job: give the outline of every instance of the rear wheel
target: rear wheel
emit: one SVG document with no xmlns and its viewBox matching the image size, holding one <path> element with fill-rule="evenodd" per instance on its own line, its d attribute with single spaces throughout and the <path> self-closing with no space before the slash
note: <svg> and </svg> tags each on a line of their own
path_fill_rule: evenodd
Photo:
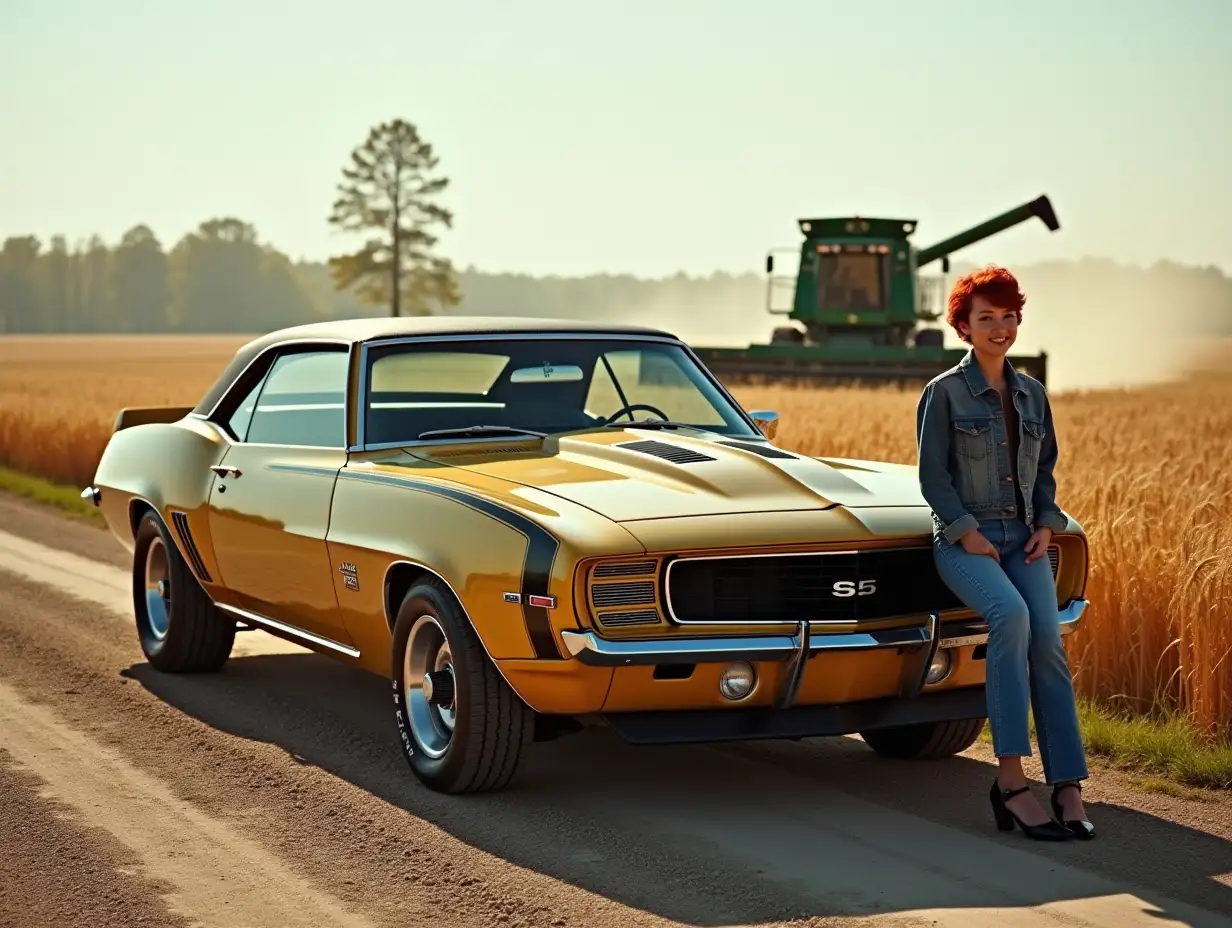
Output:
<svg viewBox="0 0 1232 928">
<path fill-rule="evenodd" d="M 227 662 L 233 645 L 236 628 L 235 622 L 224 618 L 188 568 L 162 522 L 154 512 L 146 512 L 140 521 L 135 541 L 132 577 L 136 626 L 141 647 L 149 663 L 160 671 L 176 673 L 217 671 Z"/>
<path fill-rule="evenodd" d="M 977 739 L 985 724 L 985 719 L 961 719 L 871 730 L 860 733 L 863 740 L 877 753 L 898 759 L 924 760 L 956 755 L 970 747 Z"/>
<path fill-rule="evenodd" d="M 393 632 L 391 663 L 395 715 L 403 754 L 417 778 L 433 790 L 450 794 L 500 790 L 508 784 L 517 769 L 524 745 L 533 738 L 535 715 L 501 677 L 449 589 L 437 579 L 425 579 L 411 588 L 400 606 Z"/>
</svg>

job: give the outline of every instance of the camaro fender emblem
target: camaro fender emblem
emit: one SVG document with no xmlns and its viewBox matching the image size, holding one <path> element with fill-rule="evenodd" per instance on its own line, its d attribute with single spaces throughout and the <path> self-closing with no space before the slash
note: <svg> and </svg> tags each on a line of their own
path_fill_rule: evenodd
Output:
<svg viewBox="0 0 1232 928">
<path fill-rule="evenodd" d="M 359 591 L 359 586 L 356 565 L 350 562 L 343 562 L 338 569 L 342 573 L 345 586 L 349 589 L 355 591 Z"/>
</svg>

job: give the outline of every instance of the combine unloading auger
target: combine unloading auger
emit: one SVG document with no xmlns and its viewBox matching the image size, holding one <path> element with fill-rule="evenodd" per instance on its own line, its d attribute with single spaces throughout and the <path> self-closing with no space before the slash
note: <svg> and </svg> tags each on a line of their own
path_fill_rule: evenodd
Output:
<svg viewBox="0 0 1232 928">
<path fill-rule="evenodd" d="M 798 220 L 804 239 L 799 248 L 800 266 L 794 278 L 773 277 L 775 251 L 767 255 L 767 311 L 786 314 L 791 324 L 774 330 L 770 343 L 739 348 L 696 348 L 697 355 L 725 382 L 772 381 L 903 383 L 921 384 L 955 364 L 966 353 L 966 347 L 945 349 L 942 328 L 920 328 L 920 322 L 934 322 L 945 315 L 945 277 L 921 278 L 919 269 L 940 260 L 943 274 L 949 271 L 949 254 L 1036 217 L 1055 233 L 1060 226 L 1048 197 L 1042 196 L 928 247 L 916 248 L 909 240 L 917 225 L 915 220 L 849 217 Z M 1046 383 L 1046 353 L 1009 356 L 1015 367 Z M 789 288 L 793 297 L 788 311 L 774 307 L 775 292 Z"/>
</svg>

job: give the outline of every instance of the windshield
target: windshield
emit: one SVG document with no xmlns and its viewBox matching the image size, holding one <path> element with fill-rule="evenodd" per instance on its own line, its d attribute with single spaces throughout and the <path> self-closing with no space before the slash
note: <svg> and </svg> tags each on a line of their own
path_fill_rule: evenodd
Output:
<svg viewBox="0 0 1232 928">
<path fill-rule="evenodd" d="M 881 310 L 885 305 L 882 283 L 883 257 L 878 254 L 848 252 L 841 254 L 823 254 L 818 256 L 818 296 L 819 308 L 824 311 Z"/>
<path fill-rule="evenodd" d="M 551 433 L 601 427 L 625 407 L 637 406 L 615 417 L 613 425 L 660 418 L 732 436 L 758 435 L 682 348 L 669 343 L 582 337 L 570 339 L 544 338 L 511 338 L 487 340 L 452 340 L 370 347 L 368 354 L 364 442 L 368 445 L 397 444 L 419 441 L 422 433 L 484 425 Z"/>
</svg>

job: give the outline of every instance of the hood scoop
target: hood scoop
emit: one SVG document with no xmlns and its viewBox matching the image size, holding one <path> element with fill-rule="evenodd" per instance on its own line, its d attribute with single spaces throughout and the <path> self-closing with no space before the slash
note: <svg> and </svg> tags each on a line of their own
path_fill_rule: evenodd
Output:
<svg viewBox="0 0 1232 928">
<path fill-rule="evenodd" d="M 680 464 L 716 461 L 716 458 L 676 445 L 651 439 L 620 443 L 616 447 L 642 453 Z"/>
<path fill-rule="evenodd" d="M 733 440 L 724 440 L 716 443 L 758 454 L 767 458 L 796 460 L 797 456 L 772 446 L 742 442 Z"/>
</svg>

